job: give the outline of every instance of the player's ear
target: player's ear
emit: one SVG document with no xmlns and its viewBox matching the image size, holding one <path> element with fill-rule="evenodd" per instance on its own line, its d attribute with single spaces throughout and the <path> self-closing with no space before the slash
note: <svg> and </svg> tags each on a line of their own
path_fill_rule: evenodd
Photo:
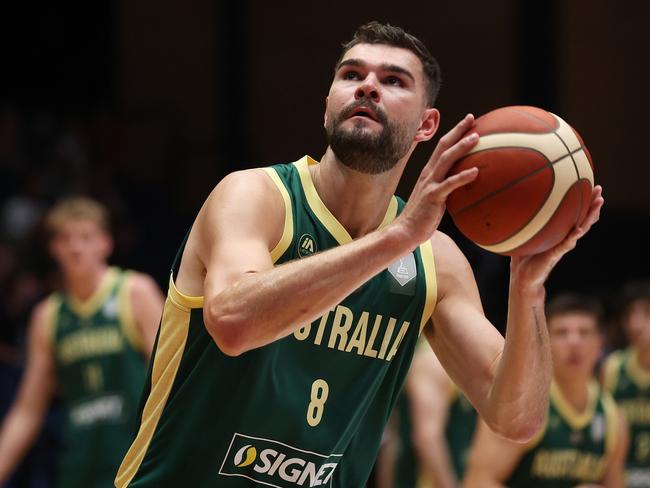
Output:
<svg viewBox="0 0 650 488">
<path fill-rule="evenodd" d="M 328 112 L 327 110 L 329 101 L 329 97 L 326 97 L 325 102 L 324 121 L 323 127 L 327 128 L 327 122 L 328 118 L 327 114 Z"/>
<path fill-rule="evenodd" d="M 440 121 L 440 112 L 435 108 L 426 108 L 423 114 L 421 124 L 413 139 L 417 142 L 430 140 L 436 132 Z"/>
</svg>

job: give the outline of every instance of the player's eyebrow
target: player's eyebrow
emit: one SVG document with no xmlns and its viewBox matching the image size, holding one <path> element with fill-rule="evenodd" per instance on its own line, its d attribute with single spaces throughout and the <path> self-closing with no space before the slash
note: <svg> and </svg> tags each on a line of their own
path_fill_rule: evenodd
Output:
<svg viewBox="0 0 650 488">
<path fill-rule="evenodd" d="M 381 64 L 380 66 L 381 70 L 401 74 L 406 76 L 414 82 L 416 81 L 412 73 L 408 70 L 400 66 L 392 64 Z M 353 58 L 349 58 L 340 62 L 336 67 L 335 71 L 338 72 L 338 70 L 345 66 L 351 66 L 360 67 L 366 64 L 362 60 Z"/>
</svg>

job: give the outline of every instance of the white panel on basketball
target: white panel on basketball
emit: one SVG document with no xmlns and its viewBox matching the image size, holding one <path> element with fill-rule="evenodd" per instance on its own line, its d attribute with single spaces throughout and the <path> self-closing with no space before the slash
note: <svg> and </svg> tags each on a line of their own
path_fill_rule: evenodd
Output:
<svg viewBox="0 0 650 488">
<path fill-rule="evenodd" d="M 559 126 L 556 132 L 557 134 L 567 146 L 570 152 L 580 149 L 582 145 L 572 128 L 562 119 L 553 113 L 559 124 Z M 594 177 L 593 170 L 583 149 L 574 153 L 573 156 L 574 161 L 577 167 L 579 178 L 587 178 L 594 186 Z"/>
<path fill-rule="evenodd" d="M 508 252 L 521 246 L 531 239 L 545 226 L 554 214 L 565 196 L 567 192 L 576 181 L 575 166 L 569 154 L 564 157 L 552 166 L 555 176 L 554 184 L 550 194 L 542 207 L 536 215 L 518 232 L 509 238 L 499 243 L 492 245 L 481 245 L 481 247 L 489 251 L 500 253 Z M 526 137 L 531 138 L 531 134 Z"/>
<path fill-rule="evenodd" d="M 553 133 L 544 133 L 540 134 L 528 133 L 519 133 L 510 132 L 506 133 L 498 133 L 481 136 L 478 143 L 468 154 L 490 149 L 503 148 L 514 148 L 519 147 L 538 151 L 545 156 L 551 162 L 558 160 L 567 154 L 566 147 L 559 141 L 557 136 Z"/>
<path fill-rule="evenodd" d="M 573 155 L 574 160 L 578 168 L 579 178 L 589 180 L 593 187 L 595 182 L 593 170 L 584 150 L 582 150 Z"/>
<path fill-rule="evenodd" d="M 580 148 L 581 144 L 578 138 L 572 128 L 562 119 L 556 115 L 552 114 L 558 122 L 558 127 L 555 132 L 562 140 L 566 145 L 570 152 L 574 151 Z"/>
</svg>

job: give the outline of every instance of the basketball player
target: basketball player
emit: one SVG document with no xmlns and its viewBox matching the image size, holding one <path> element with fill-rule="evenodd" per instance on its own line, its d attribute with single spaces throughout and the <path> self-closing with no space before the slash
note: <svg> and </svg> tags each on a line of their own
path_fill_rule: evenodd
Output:
<svg viewBox="0 0 650 488">
<path fill-rule="evenodd" d="M 153 280 L 146 275 L 107 266 L 107 259 L 112 249 L 112 241 L 108 231 L 107 212 L 98 202 L 84 198 L 72 198 L 61 201 L 48 212 L 46 223 L 50 232 L 50 251 L 62 272 L 64 291 L 52 295 L 36 306 L 29 325 L 27 364 L 16 399 L 0 429 L 0 484 L 4 483 L 37 436 L 52 397 L 59 392 L 65 413 L 63 439 L 56 487 L 111 487 L 114 475 L 133 434 L 137 402 L 141 393 L 146 373 L 145 361 L 152 348 L 163 305 L 162 295 Z"/>
<path fill-rule="evenodd" d="M 551 487 L 558 488 L 580 486 L 619 488 L 625 487 L 623 471 L 628 442 L 628 432 L 625 419 L 609 394 L 601 391 L 592 374 L 601 352 L 603 343 L 600 306 L 593 301 L 576 295 L 563 295 L 550 302 L 547 308 L 547 321 L 553 358 L 554 380 L 551 387 L 550 405 L 544 426 L 529 444 L 517 444 L 501 438 L 481 423 L 472 446 L 464 486 L 486 488 L 501 486 L 533 488 Z"/>
<path fill-rule="evenodd" d="M 629 283 L 623 290 L 620 316 L 621 324 L 631 345 L 627 350 L 614 352 L 607 359 L 604 369 L 604 388 L 611 393 L 625 414 L 629 424 L 631 440 L 626 463 L 626 486 L 633 488 L 650 487 L 650 283 Z"/>
<path fill-rule="evenodd" d="M 427 345 L 423 344 L 417 348 L 406 380 L 403 397 L 398 404 L 398 409 L 401 443 L 396 463 L 395 487 L 442 488 L 456 487 L 463 476 L 477 418 L 476 410 L 450 379 L 433 352 Z"/>
<path fill-rule="evenodd" d="M 233 173 L 220 182 L 203 206 L 174 264 L 139 431 L 118 472 L 116 486 L 313 486 L 362 487 L 369 476 L 385 424 L 403 382 L 420 332 L 424 331 L 445 368 L 492 427 L 510 438 L 526 440 L 541 426 L 550 378 L 550 357 L 543 315 L 544 281 L 554 265 L 597 219 L 603 200 L 597 187 L 588 216 L 559 246 L 544 254 L 513 260 L 509 331 L 506 343 L 484 315 L 468 263 L 450 238 L 436 231 L 448 193 L 476 178 L 475 168 L 446 179 L 450 165 L 477 143 L 477 135 L 468 135 L 474 120 L 469 114 L 440 141 L 406 205 L 392 195 L 415 145 L 432 138 L 438 126 L 439 114 L 433 106 L 439 83 L 438 66 L 420 41 L 396 27 L 372 23 L 361 28 L 336 65 L 323 121 L 330 142 L 320 162 L 305 156 L 295 163 Z"/>
</svg>

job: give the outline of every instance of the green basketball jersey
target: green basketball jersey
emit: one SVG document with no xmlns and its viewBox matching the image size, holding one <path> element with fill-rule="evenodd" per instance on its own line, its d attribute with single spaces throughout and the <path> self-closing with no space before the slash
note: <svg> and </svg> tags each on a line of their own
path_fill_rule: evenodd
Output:
<svg viewBox="0 0 650 488">
<path fill-rule="evenodd" d="M 468 453 L 472 440 L 478 416 L 477 412 L 464 395 L 457 388 L 453 387 L 449 406 L 447 422 L 445 426 L 445 437 L 453 469 L 457 479 L 462 479 L 466 466 Z M 396 408 L 398 415 L 399 436 L 400 440 L 398 454 L 395 467 L 395 475 L 394 488 L 428 488 L 432 487 L 432 481 L 425 478 L 418 467 L 419 463 L 412 444 L 412 426 L 410 408 L 406 394 L 401 396 Z"/>
<path fill-rule="evenodd" d="M 318 319 L 297 329 L 294 334 L 232 358 L 222 353 L 207 332 L 202 317 L 203 298 L 184 296 L 174 286 L 179 257 L 173 266 L 165 308 L 142 407 L 140 429 L 116 477 L 117 487 L 231 487 L 268 486 L 279 487 L 322 486 L 347 488 L 364 487 L 377 452 L 382 431 L 408 369 L 420 330 L 431 314 L 436 299 L 432 249 L 428 242 L 374 277 Z M 283 236 L 270 255 L 276 264 L 298 259 L 352 241 L 348 233 L 325 206 L 316 192 L 307 166 L 316 162 L 306 157 L 297 162 L 265 169 L 284 199 L 286 214 Z M 403 204 L 393 197 L 382 225 L 392 222 Z"/>
<path fill-rule="evenodd" d="M 108 268 L 96 292 L 83 304 L 67 294 L 54 294 L 48 299 L 52 321 L 52 344 L 61 399 L 65 414 L 63 436 L 63 448 L 60 458 L 57 486 L 66 488 L 111 487 L 119 464 L 133 436 L 138 402 L 144 382 L 146 369 L 140 337 L 132 317 L 127 288 L 124 284 L 127 273 L 115 268 Z"/>
<path fill-rule="evenodd" d="M 628 350 L 614 352 L 608 358 L 605 365 L 605 380 L 604 388 L 610 392 L 624 413 L 628 422 L 630 434 L 630 443 L 626 463 L 626 486 L 632 488 L 646 487 L 650 486 L 650 372 L 643 371 L 638 362 L 637 353 L 633 348 Z"/>
<path fill-rule="evenodd" d="M 564 397 L 555 383 L 552 384 L 549 411 L 545 426 L 532 442 L 506 484 L 509 488 L 569 488 L 584 483 L 597 484 L 604 476 L 608 463 L 617 441 L 618 418 L 613 400 L 608 393 L 601 392 L 595 382 L 589 385 L 589 404 L 583 413 L 577 413 Z"/>
</svg>

